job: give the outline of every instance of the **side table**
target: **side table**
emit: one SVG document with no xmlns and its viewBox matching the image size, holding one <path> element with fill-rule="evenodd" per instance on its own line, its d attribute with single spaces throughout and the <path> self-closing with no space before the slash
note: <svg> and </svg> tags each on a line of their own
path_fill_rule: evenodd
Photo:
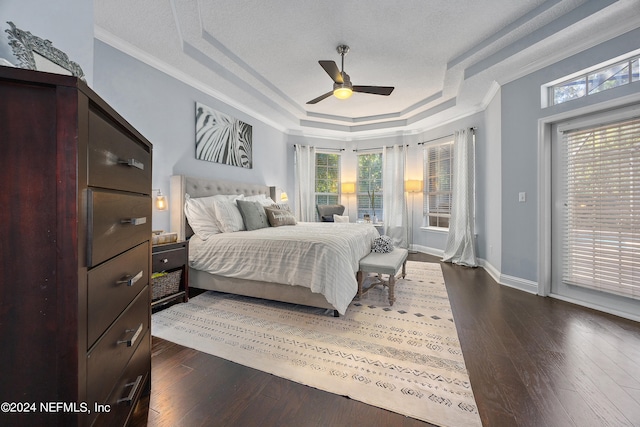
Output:
<svg viewBox="0 0 640 427">
<path fill-rule="evenodd" d="M 151 306 L 154 307 L 168 303 L 181 298 L 184 302 L 188 302 L 188 274 L 189 270 L 188 261 L 188 240 L 170 243 L 153 245 L 152 250 L 152 272 L 155 274 L 164 272 L 170 274 L 180 272 L 180 282 L 175 291 L 153 300 Z M 152 286 L 154 286 L 153 279 L 152 280 Z"/>
</svg>

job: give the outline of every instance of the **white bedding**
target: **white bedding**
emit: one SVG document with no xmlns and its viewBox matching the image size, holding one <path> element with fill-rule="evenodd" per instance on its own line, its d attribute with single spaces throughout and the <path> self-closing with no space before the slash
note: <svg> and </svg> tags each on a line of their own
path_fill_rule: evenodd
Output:
<svg viewBox="0 0 640 427">
<path fill-rule="evenodd" d="M 370 253 L 373 241 L 379 234 L 371 224 L 337 223 L 312 223 L 300 222 L 296 225 L 264 228 L 258 230 L 216 234 L 205 241 L 194 235 L 190 240 L 189 253 L 190 267 L 222 276 L 270 282 L 308 287 L 314 292 L 323 294 L 329 303 L 333 305 L 340 314 L 344 314 L 357 291 L 356 273 L 359 267 L 359 260 Z"/>
</svg>

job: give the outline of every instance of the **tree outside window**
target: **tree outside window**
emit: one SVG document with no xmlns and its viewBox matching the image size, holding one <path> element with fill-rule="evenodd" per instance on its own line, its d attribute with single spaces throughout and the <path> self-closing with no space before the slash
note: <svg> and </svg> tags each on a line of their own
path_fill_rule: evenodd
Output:
<svg viewBox="0 0 640 427">
<path fill-rule="evenodd" d="M 339 198 L 340 166 L 340 155 L 332 153 L 316 153 L 315 166 L 316 177 L 315 186 L 315 196 L 317 205 L 325 205 L 338 204 Z"/>
<path fill-rule="evenodd" d="M 382 221 L 383 201 L 382 162 L 382 153 L 358 154 L 357 204 L 358 218 L 363 219 L 365 215 L 369 215 L 372 221 L 376 218 Z"/>
</svg>

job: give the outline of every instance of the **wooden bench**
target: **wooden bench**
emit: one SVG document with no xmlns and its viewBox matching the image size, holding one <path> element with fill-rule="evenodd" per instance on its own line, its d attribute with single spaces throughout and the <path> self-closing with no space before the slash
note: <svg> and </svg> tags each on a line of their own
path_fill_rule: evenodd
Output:
<svg viewBox="0 0 640 427">
<path fill-rule="evenodd" d="M 397 272 L 402 266 L 401 278 L 406 277 L 406 262 L 408 255 L 408 250 L 403 248 L 396 248 L 392 251 L 387 253 L 380 253 L 372 252 L 360 260 L 359 267 L 357 274 L 358 290 L 357 296 L 359 300 L 364 294 L 377 285 L 381 285 L 388 288 L 389 298 L 389 304 L 392 306 L 395 300 L 394 290 Z M 368 287 L 363 289 L 365 273 L 377 273 L 379 281 L 372 284 Z M 385 280 L 381 276 L 386 273 L 389 279 Z"/>
</svg>

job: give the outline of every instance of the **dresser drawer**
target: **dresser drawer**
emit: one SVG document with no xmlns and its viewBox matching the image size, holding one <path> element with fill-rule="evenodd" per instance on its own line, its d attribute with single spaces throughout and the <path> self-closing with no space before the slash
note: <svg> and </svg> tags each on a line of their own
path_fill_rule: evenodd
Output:
<svg viewBox="0 0 640 427">
<path fill-rule="evenodd" d="M 147 332 L 125 369 L 122 375 L 116 384 L 107 400 L 103 402 L 96 402 L 101 404 L 105 404 L 109 406 L 109 412 L 99 413 L 92 427 L 103 426 L 107 426 L 126 425 L 131 414 L 134 408 L 132 404 L 137 401 L 137 399 L 149 386 L 151 366 L 149 357 L 150 351 L 150 332 Z"/>
<path fill-rule="evenodd" d="M 88 184 L 92 186 L 148 194 L 151 187 L 151 154 L 147 147 L 134 141 L 135 136 L 128 133 L 125 129 L 113 124 L 94 111 L 89 111 L 89 119 L 88 174 Z"/>
<path fill-rule="evenodd" d="M 150 309 L 149 288 L 145 287 L 130 306 L 122 314 L 100 339 L 89 353 L 87 361 L 87 396 L 89 402 L 105 402 L 114 385 L 114 379 L 119 378 L 138 346 L 145 338 L 149 329 Z"/>
<path fill-rule="evenodd" d="M 88 190 L 88 247 L 87 262 L 89 267 L 94 266 L 139 244 L 151 239 L 151 200 L 150 196 L 135 195 L 108 191 Z"/>
<path fill-rule="evenodd" d="M 146 242 L 91 270 L 88 275 L 88 348 L 92 345 L 143 288 L 149 284 L 149 243 Z"/>
</svg>

